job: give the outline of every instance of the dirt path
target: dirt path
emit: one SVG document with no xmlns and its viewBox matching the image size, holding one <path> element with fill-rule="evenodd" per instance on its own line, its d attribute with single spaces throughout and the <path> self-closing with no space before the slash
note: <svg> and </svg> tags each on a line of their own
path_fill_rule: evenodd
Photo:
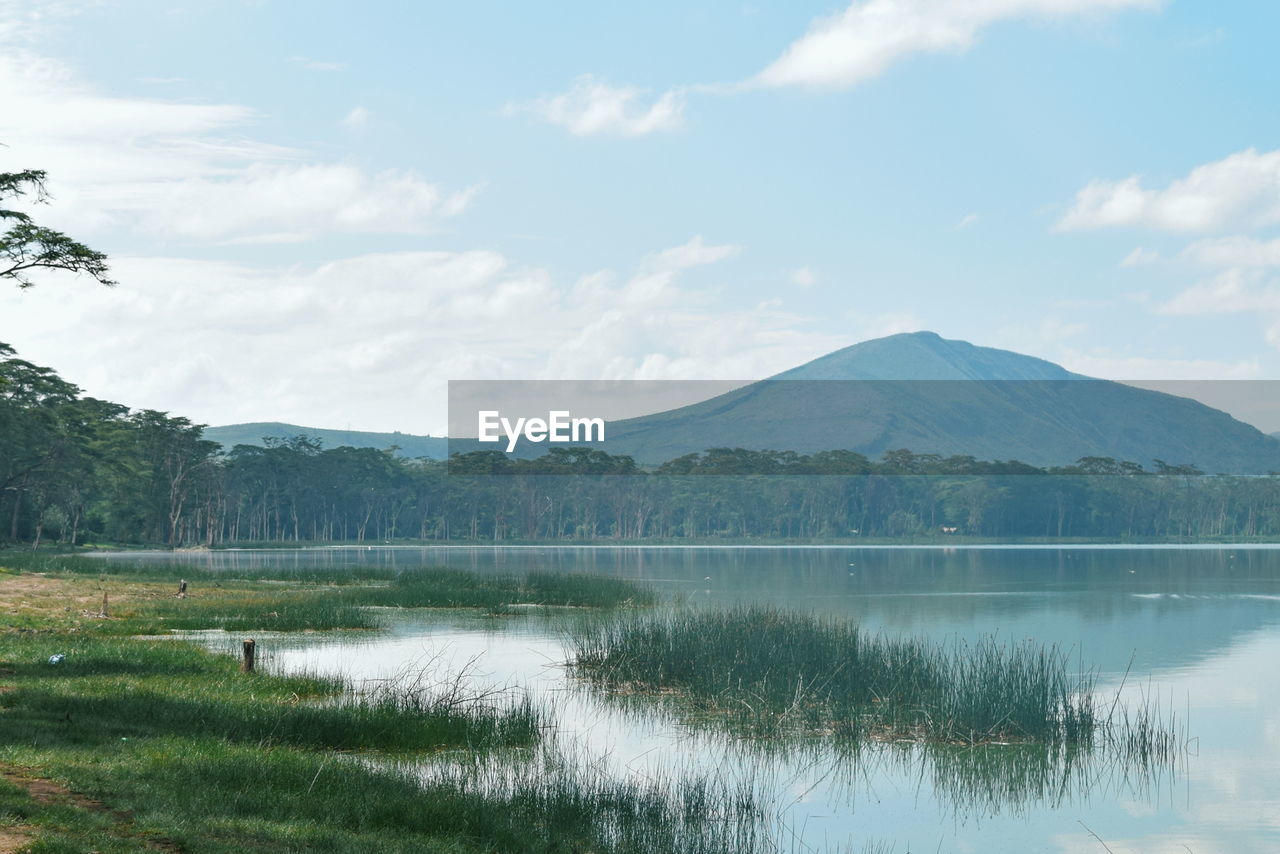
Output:
<svg viewBox="0 0 1280 854">
<path fill-rule="evenodd" d="M 13 854 L 20 851 L 34 840 L 31 828 L 24 826 L 13 826 L 11 827 L 0 827 L 0 854 Z"/>
<path fill-rule="evenodd" d="M 43 806 L 62 804 L 110 816 L 116 822 L 111 832 L 115 837 L 132 839 L 150 851 L 181 852 L 182 848 L 169 840 L 144 837 L 137 832 L 128 813 L 113 811 L 99 801 L 74 792 L 59 783 L 40 776 L 33 769 L 0 765 L 0 777 L 25 790 L 36 804 Z M 28 824 L 0 828 L 0 854 L 12 854 L 18 852 L 34 841 L 36 829 Z"/>
<path fill-rule="evenodd" d="M 124 581 L 87 576 L 54 576 L 42 573 L 18 573 L 0 572 L 0 616 L 7 616 L 11 623 L 57 629 L 66 629 L 96 618 L 101 611 L 104 593 L 108 593 L 111 607 L 132 605 L 142 601 L 173 597 L 175 586 L 169 583 Z"/>
</svg>

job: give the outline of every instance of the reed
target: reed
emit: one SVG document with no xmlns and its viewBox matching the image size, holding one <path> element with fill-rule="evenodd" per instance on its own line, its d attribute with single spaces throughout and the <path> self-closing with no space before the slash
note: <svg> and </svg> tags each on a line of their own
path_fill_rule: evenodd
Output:
<svg viewBox="0 0 1280 854">
<path fill-rule="evenodd" d="M 50 763 L 59 774 L 76 781 L 78 789 L 132 815 L 174 849 L 200 854 L 303 851 L 468 854 L 779 854 L 786 850 L 769 832 L 761 810 L 747 792 L 711 781 L 625 781 L 559 764 L 504 762 L 494 765 L 452 765 L 425 777 L 418 765 L 389 763 L 373 765 L 340 755 L 327 755 L 281 746 L 260 749 L 203 738 L 168 738 L 132 745 L 92 761 L 83 755 L 58 757 Z M 86 835 L 72 835 L 64 849 L 45 843 L 49 850 L 155 850 L 142 847 L 108 847 L 110 834 Z"/>
<path fill-rule="evenodd" d="M 1100 716 L 1093 674 L 1074 667 L 1064 651 L 1027 642 L 1002 644 L 989 636 L 974 643 L 940 643 L 863 632 L 852 623 L 761 607 L 738 607 L 719 611 L 683 610 L 623 614 L 608 620 L 582 620 L 568 631 L 578 673 L 615 693 L 663 694 L 687 705 L 694 714 L 752 735 L 815 734 L 850 740 L 866 739 L 974 745 L 996 742 L 1031 743 L 1087 748 L 1101 734 L 1139 754 L 1173 751 L 1175 740 L 1168 728 L 1140 709 L 1111 721 Z"/>
</svg>

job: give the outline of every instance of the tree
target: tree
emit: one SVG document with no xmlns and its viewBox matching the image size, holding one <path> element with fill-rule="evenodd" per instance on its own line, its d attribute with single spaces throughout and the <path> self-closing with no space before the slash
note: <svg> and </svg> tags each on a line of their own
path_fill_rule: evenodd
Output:
<svg viewBox="0 0 1280 854">
<path fill-rule="evenodd" d="M 48 203 L 48 194 L 45 186 L 46 174 L 43 170 L 27 170 L 13 173 L 0 173 L 0 225 L 9 225 L 0 238 L 0 279 L 13 279 L 21 289 L 35 284 L 29 276 L 30 271 L 38 269 L 54 269 L 87 274 L 108 287 L 117 283 L 110 278 L 106 255 L 94 250 L 58 231 L 37 225 L 29 214 L 6 207 L 14 200 L 30 195 L 36 203 Z"/>
</svg>

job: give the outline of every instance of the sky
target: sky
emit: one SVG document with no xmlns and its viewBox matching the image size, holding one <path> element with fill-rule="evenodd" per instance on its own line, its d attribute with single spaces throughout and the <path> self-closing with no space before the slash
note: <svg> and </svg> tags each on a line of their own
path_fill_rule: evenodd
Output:
<svg viewBox="0 0 1280 854">
<path fill-rule="evenodd" d="M 841 2 L 520 3 L 0 0 L 0 171 L 46 169 L 53 199 L 34 213 L 111 257 L 116 288 L 52 272 L 30 289 L 0 288 L 0 339 L 96 396 L 214 424 L 275 420 L 320 427 L 443 433 L 448 379 L 758 379 L 867 338 L 918 329 L 1049 359 L 1081 373 L 1115 379 L 1280 379 L 1280 63 L 1273 58 L 1280 3 L 1176 0 L 860 0 Z"/>
</svg>

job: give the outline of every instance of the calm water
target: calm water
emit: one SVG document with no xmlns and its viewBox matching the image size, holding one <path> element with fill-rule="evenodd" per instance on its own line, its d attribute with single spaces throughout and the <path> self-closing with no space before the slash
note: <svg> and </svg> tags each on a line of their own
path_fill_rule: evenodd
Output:
<svg viewBox="0 0 1280 854">
<path fill-rule="evenodd" d="M 556 548 L 379 548 L 188 553 L 178 559 L 214 566 L 449 566 L 503 572 L 543 569 L 596 572 L 639 579 L 694 603 L 764 602 L 855 619 L 866 627 L 952 640 L 993 633 L 1008 640 L 1031 638 L 1070 649 L 1099 673 L 1101 687 L 1129 702 L 1155 697 L 1191 735 L 1188 753 L 1178 766 L 1148 773 L 1088 762 L 1066 769 L 1028 764 L 1013 748 L 946 752 L 932 758 L 909 746 L 841 757 L 829 751 L 771 752 L 695 731 L 659 711 L 624 708 L 575 684 L 561 666 L 567 656 L 555 618 L 399 617 L 387 632 L 371 638 L 283 637 L 271 640 L 278 665 L 341 672 L 356 678 L 381 678 L 412 667 L 435 668 L 440 674 L 465 666 L 477 686 L 516 686 L 557 705 L 563 741 L 581 757 L 621 774 L 698 773 L 750 778 L 774 803 L 798 850 L 834 850 L 839 843 L 889 842 L 900 852 L 1105 852 L 1092 831 L 1114 852 L 1172 852 L 1206 854 L 1280 851 L 1280 550 L 1268 548 Z"/>
</svg>

